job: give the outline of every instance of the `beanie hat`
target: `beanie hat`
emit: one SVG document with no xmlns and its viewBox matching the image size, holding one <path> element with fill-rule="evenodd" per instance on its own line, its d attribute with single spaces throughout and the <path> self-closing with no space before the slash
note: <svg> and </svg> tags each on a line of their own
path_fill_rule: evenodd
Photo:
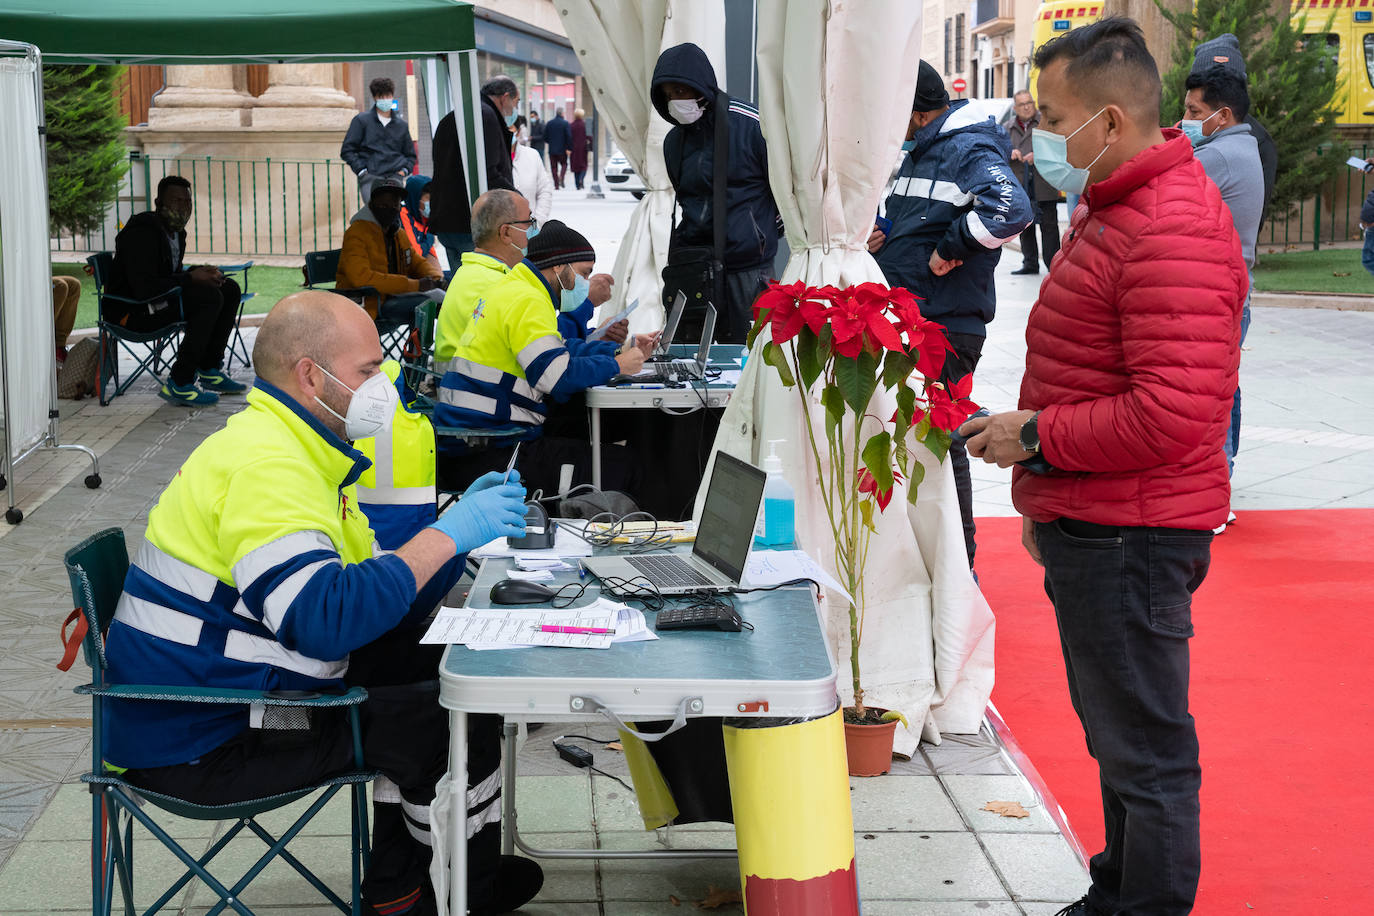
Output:
<svg viewBox="0 0 1374 916">
<path fill-rule="evenodd" d="M 1216 38 L 1200 44 L 1195 50 L 1194 60 L 1189 75 L 1197 74 L 1215 66 L 1220 66 L 1244 80 L 1248 79 L 1245 62 L 1241 54 L 1237 37 L 1230 33 L 1224 33 Z"/>
<path fill-rule="evenodd" d="M 527 258 L 540 270 L 560 265 L 586 261 L 595 261 L 596 257 L 593 247 L 584 236 L 557 220 L 551 220 L 540 225 L 538 233 L 529 240 Z"/>
<path fill-rule="evenodd" d="M 950 99 L 940 74 L 926 60 L 920 60 L 918 70 L 918 77 L 912 109 L 915 112 L 927 112 L 941 109 L 949 105 Z"/>
</svg>

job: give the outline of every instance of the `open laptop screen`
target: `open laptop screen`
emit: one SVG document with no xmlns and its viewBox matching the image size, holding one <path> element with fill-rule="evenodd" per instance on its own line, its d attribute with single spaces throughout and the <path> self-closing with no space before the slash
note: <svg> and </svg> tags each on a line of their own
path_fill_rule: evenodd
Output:
<svg viewBox="0 0 1374 916">
<path fill-rule="evenodd" d="M 654 355 L 663 355 L 667 354 L 674 338 L 685 308 L 686 300 L 685 294 L 680 289 L 675 296 L 662 334 Z"/>
<path fill-rule="evenodd" d="M 746 564 L 766 478 L 762 470 L 723 452 L 717 452 L 705 502 L 693 549 L 693 554 L 736 582 L 740 581 Z"/>
</svg>

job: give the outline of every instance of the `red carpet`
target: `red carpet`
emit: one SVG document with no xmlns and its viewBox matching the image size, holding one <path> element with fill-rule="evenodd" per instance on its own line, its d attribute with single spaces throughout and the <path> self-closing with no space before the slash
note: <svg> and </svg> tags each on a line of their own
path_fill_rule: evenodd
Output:
<svg viewBox="0 0 1374 916">
<path fill-rule="evenodd" d="M 1191 703 L 1202 746 L 1202 872 L 1197 914 L 1266 913 L 1374 913 L 1374 873 L 1368 855 L 1374 823 L 1374 680 L 1370 632 L 1374 627 L 1374 510 L 1247 511 L 1214 545 L 1210 572 L 1194 601 Z M 984 593 L 997 616 L 997 681 L 992 701 L 1060 805 L 1089 855 L 1101 849 L 1103 828 L 1095 764 L 1087 754 L 1081 729 L 1070 705 L 1053 614 L 1043 589 L 1041 572 L 1020 546 L 1020 518 L 990 518 L 978 520 L 978 568 Z"/>
</svg>

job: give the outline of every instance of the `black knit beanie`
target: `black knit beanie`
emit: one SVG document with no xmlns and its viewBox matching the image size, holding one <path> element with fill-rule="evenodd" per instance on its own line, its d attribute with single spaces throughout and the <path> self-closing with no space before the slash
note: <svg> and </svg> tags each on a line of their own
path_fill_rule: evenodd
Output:
<svg viewBox="0 0 1374 916">
<path fill-rule="evenodd" d="M 557 220 L 551 220 L 540 225 L 539 231 L 529 242 L 527 257 L 540 270 L 560 265 L 586 261 L 595 261 L 596 257 L 593 247 L 584 236 Z"/>
<path fill-rule="evenodd" d="M 912 112 L 925 112 L 943 109 L 950 104 L 950 99 L 940 74 L 927 61 L 921 60 L 918 67 L 918 79 L 912 107 Z"/>
</svg>

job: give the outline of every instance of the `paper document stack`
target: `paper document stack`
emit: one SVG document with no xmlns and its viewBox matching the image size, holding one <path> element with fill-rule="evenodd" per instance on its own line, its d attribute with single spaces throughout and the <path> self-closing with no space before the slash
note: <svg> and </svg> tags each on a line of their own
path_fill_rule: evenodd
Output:
<svg viewBox="0 0 1374 916">
<path fill-rule="evenodd" d="M 614 643 L 658 639 L 648 627 L 642 612 L 637 609 L 602 598 L 585 607 L 562 609 L 536 608 L 441 608 L 421 642 L 427 644 L 463 644 L 474 650 L 510 649 L 536 646 L 605 649 Z M 566 629 L 614 631 L 602 633 L 567 632 Z M 564 632 L 549 632 L 546 628 L 562 628 Z"/>
</svg>

